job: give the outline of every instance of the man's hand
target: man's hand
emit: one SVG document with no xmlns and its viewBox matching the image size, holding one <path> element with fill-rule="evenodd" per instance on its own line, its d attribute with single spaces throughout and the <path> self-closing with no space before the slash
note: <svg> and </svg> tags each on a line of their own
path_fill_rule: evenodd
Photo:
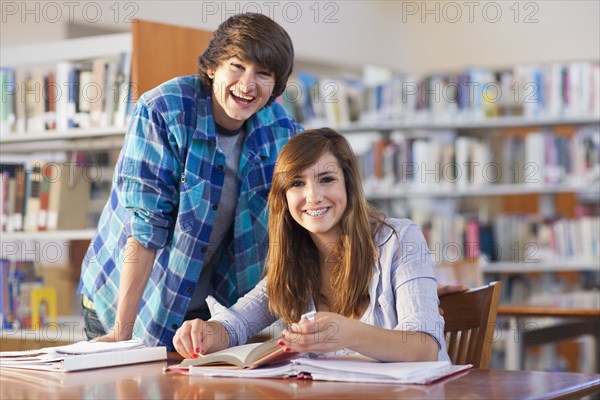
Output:
<svg viewBox="0 0 600 400">
<path fill-rule="evenodd" d="M 443 296 L 446 295 L 459 292 L 463 292 L 469 289 L 469 287 L 465 285 L 443 285 L 438 283 L 437 288 L 438 298 Z M 444 311 L 440 306 L 439 309 L 440 315 L 444 316 Z"/>
<path fill-rule="evenodd" d="M 92 342 L 115 342 L 127 340 L 131 339 L 131 335 L 128 336 L 124 334 L 119 335 L 114 329 L 108 333 L 102 336 L 97 337 L 89 341 Z"/>
<path fill-rule="evenodd" d="M 439 284 L 438 282 L 437 289 L 438 297 L 441 297 L 445 295 L 457 292 L 461 292 L 466 291 L 470 288 L 469 287 L 465 285 L 447 285 Z"/>
</svg>

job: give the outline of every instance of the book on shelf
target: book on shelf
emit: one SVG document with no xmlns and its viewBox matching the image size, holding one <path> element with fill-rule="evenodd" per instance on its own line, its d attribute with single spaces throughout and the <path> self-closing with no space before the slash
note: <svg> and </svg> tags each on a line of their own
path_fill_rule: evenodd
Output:
<svg viewBox="0 0 600 400">
<path fill-rule="evenodd" d="M 515 189 L 541 189 L 561 186 L 592 190 L 600 181 L 600 159 L 597 155 L 600 150 L 600 126 L 589 126 L 579 127 L 570 139 L 551 130 L 533 131 L 524 136 L 496 136 L 489 138 L 482 138 L 460 135 L 455 131 L 415 132 L 395 131 L 389 137 L 375 132 L 365 132 L 347 137 L 358 159 L 362 180 L 374 186 L 375 191 L 384 194 L 394 189 L 404 189 L 405 195 L 410 195 L 413 189 L 458 189 L 462 190 L 491 188 L 495 185 L 516 185 Z"/>
<path fill-rule="evenodd" d="M 453 365 L 448 361 L 416 362 L 380 362 L 361 356 L 344 357 L 324 359 L 296 358 L 282 364 L 272 365 L 254 369 L 236 369 L 205 366 L 190 366 L 187 373 L 194 376 L 258 378 L 297 378 L 328 381 L 375 383 L 418 384 L 428 384 L 443 378 L 471 368 L 473 365 Z"/>
<path fill-rule="evenodd" d="M 261 343 L 253 343 L 236 346 L 193 359 L 187 359 L 173 368 L 188 368 L 194 366 L 214 366 L 218 365 L 231 367 L 239 369 L 252 369 L 271 364 L 277 364 L 298 356 L 298 353 L 286 353 L 282 347 L 278 345 L 279 338 L 275 338 Z"/>
<path fill-rule="evenodd" d="M 343 113 L 350 106 L 358 106 L 360 115 L 358 121 L 363 124 L 376 124 L 381 122 L 426 123 L 454 123 L 483 121 L 501 117 L 519 117 L 525 119 L 555 119 L 600 116 L 600 64 L 596 61 L 576 61 L 571 62 L 540 64 L 519 64 L 509 68 L 498 69 L 478 67 L 467 67 L 457 72 L 414 75 L 398 72 L 382 67 L 367 65 L 360 80 L 334 76 L 327 80 L 334 90 L 328 100 L 322 96 L 303 96 L 313 103 L 314 113 L 302 113 L 300 108 L 291 109 L 293 114 L 299 122 L 306 126 L 323 125 L 323 116 L 330 126 L 343 126 L 358 120 Z M 319 90 L 327 95 L 322 84 Z"/>
<path fill-rule="evenodd" d="M 9 368 L 28 369 L 59 372 L 69 372 L 92 369 L 164 360 L 168 357 L 165 347 L 146 347 L 139 339 L 119 342 L 88 342 L 84 341 L 64 346 L 50 347 L 37 350 L 0 352 L 0 368 Z"/>
<path fill-rule="evenodd" d="M 583 266 L 588 265 L 597 265 L 600 259 L 600 216 L 582 216 L 572 219 L 559 218 L 545 219 L 523 215 L 499 214 L 490 219 L 481 220 L 473 215 L 425 215 L 418 214 L 412 219 L 420 225 L 434 261 L 440 263 L 454 263 L 462 261 L 477 262 L 484 264 L 497 262 L 522 263 L 524 271 L 540 263 L 562 261 L 579 263 Z"/>
<path fill-rule="evenodd" d="M 34 328 L 32 325 L 32 314 L 34 314 L 32 307 L 32 302 L 33 294 L 36 290 L 44 288 L 44 280 L 40 273 L 40 271 L 36 269 L 33 261 L 12 260 L 0 259 L 0 295 L 1 299 L 0 308 L 0 313 L 2 316 L 1 327 L 9 329 L 29 329 Z M 38 321 L 40 327 L 45 326 L 48 321 L 47 303 L 42 310 L 35 310 L 35 314 L 39 316 Z"/>
<path fill-rule="evenodd" d="M 23 226 L 23 218 L 25 195 L 25 165 L 21 163 L 5 162 L 7 163 L 0 163 L 0 174 L 3 180 L 0 182 L 1 190 L 0 202 L 1 216 L 1 225 L 3 231 L 13 231 L 22 230 Z"/>
<path fill-rule="evenodd" d="M 124 52 L 104 59 L 76 60 L 68 60 L 57 62 L 53 66 L 27 67 L 3 67 L 0 71 L 0 94 L 4 100 L 0 109 L 1 138 L 17 134 L 38 133 L 54 130 L 63 131 L 73 128 L 87 129 L 94 128 L 104 128 L 110 126 L 125 127 L 131 110 L 131 53 Z"/>
<path fill-rule="evenodd" d="M 14 70 L 7 68 L 0 68 L 0 93 L 3 97 L 0 103 L 0 137 L 5 137 L 12 131 L 15 123 L 15 81 Z"/>
<path fill-rule="evenodd" d="M 32 231 L 67 230 L 85 229 L 88 225 L 88 217 L 92 179 L 86 175 L 86 170 L 75 162 L 55 162 L 36 161 L 32 163 L 0 163 L 0 171 L 3 175 L 0 190 L 0 207 L 2 211 L 2 230 L 7 232 Z"/>
<path fill-rule="evenodd" d="M 56 174 L 50 184 L 49 193 L 47 220 L 46 224 L 47 230 L 57 230 L 84 229 L 87 225 L 87 216 L 90 193 L 90 180 L 84 175 L 84 171 L 81 167 L 69 166 L 62 167 L 53 165 L 56 171 Z"/>
</svg>

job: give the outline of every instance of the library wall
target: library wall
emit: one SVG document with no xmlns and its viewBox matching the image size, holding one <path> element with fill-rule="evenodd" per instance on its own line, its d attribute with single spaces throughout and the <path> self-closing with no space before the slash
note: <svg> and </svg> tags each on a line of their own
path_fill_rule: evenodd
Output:
<svg viewBox="0 0 600 400">
<path fill-rule="evenodd" d="M 222 20 L 236 11 L 261 11 L 281 23 L 293 39 L 298 60 L 359 68 L 365 63 L 387 66 L 403 72 L 417 73 L 458 69 L 468 65 L 501 67 L 524 62 L 541 62 L 598 59 L 600 52 L 600 3 L 596 1 L 561 1 L 528 2 L 504 1 L 447 2 L 439 1 L 338 1 L 316 2 L 283 1 L 271 2 L 203 2 L 172 1 L 167 8 L 160 2 L 125 2 L 116 7 L 114 2 L 78 1 L 71 10 L 58 1 L 58 8 L 51 8 L 39 2 L 2 2 L 3 12 L 0 40 L 1 47 L 34 42 L 67 38 L 68 31 L 63 25 L 76 24 L 113 29 L 120 32 L 129 31 L 132 18 L 209 30 L 214 30 Z"/>
</svg>

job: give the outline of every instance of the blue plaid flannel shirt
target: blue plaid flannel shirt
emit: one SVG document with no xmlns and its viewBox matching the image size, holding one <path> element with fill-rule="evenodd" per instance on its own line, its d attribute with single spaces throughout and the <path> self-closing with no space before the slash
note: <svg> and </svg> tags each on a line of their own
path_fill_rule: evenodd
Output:
<svg viewBox="0 0 600 400">
<path fill-rule="evenodd" d="M 134 237 L 146 247 L 157 250 L 154 266 L 142 299 L 134 328 L 134 336 L 143 338 L 147 345 L 164 345 L 171 349 L 173 335 L 182 323 L 202 267 L 216 213 L 215 207 L 221 199 L 225 170 L 225 156 L 216 146 L 217 135 L 212 112 L 211 95 L 202 91 L 198 76 L 187 76 L 173 79 L 144 94 L 135 106 L 132 118 L 116 168 L 110 197 L 102 213 L 97 231 L 90 245 L 83 263 L 79 291 L 91 299 L 100 320 L 105 328 L 111 328 L 115 321 L 121 265 L 127 237 Z M 268 244 L 268 218 L 266 203 L 277 155 L 287 140 L 302 129 L 279 104 L 275 103 L 262 109 L 246 122 L 246 134 L 239 165 L 239 193 L 233 230 L 223 240 L 227 245 L 215 250 L 216 263 L 212 279 L 216 299 L 229 306 L 256 285 L 261 277 Z"/>
</svg>

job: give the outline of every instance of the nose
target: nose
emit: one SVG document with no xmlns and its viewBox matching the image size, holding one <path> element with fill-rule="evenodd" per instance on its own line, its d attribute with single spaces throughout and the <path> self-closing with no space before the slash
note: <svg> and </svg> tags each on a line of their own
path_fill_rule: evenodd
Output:
<svg viewBox="0 0 600 400">
<path fill-rule="evenodd" d="M 318 184 L 312 183 L 310 183 L 306 185 L 306 193 L 305 191 L 306 198 L 306 202 L 312 204 L 317 204 L 321 202 L 322 200 L 322 193 Z"/>
<path fill-rule="evenodd" d="M 242 91 L 246 93 L 252 90 L 256 87 L 256 76 L 255 72 L 250 69 L 247 69 L 242 75 L 239 80 L 239 86 Z"/>
</svg>

